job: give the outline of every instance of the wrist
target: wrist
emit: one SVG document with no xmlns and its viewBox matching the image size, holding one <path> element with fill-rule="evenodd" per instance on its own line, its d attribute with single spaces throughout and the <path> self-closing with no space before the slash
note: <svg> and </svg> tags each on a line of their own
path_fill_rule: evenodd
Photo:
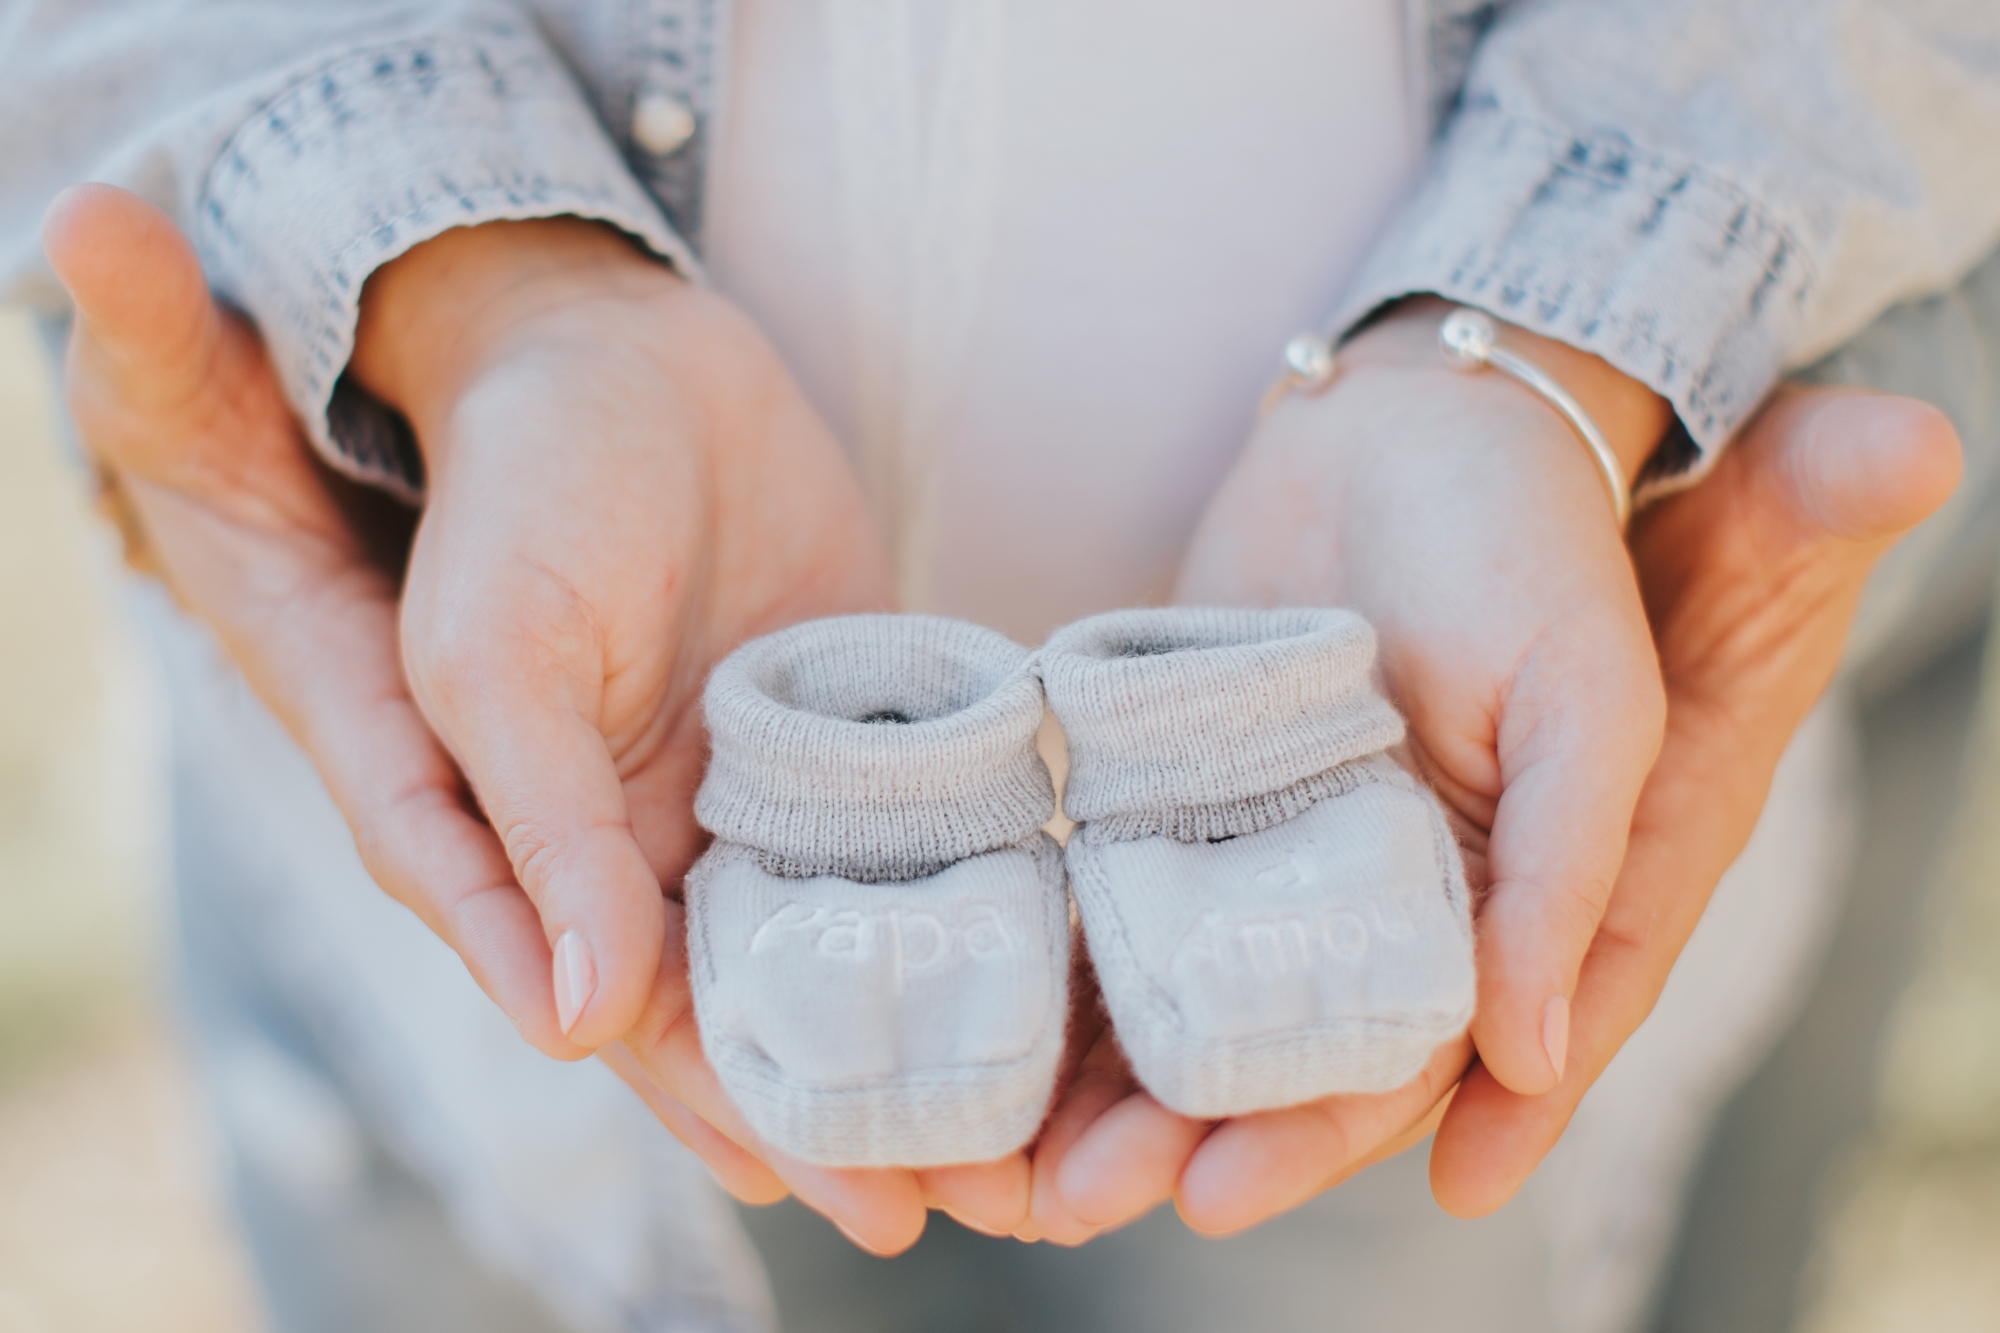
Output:
<svg viewBox="0 0 2000 1333">
<path fill-rule="evenodd" d="M 354 350 L 348 370 L 369 393 L 404 414 L 414 426 L 428 462 L 436 425 L 472 378 L 506 354 L 525 336 L 574 310 L 599 303 L 654 300 L 686 288 L 685 282 L 611 226 L 575 217 L 493 222 L 449 230 L 413 248 L 371 274 L 362 296 Z"/>
<path fill-rule="evenodd" d="M 1591 353 L 1497 319 L 1501 345 L 1540 368 L 1572 396 L 1601 431 L 1619 461 L 1628 491 L 1675 419 L 1670 404 L 1642 382 L 1629 377 Z M 1439 345 L 1439 328 L 1456 303 L 1429 295 L 1407 299 L 1340 349 L 1341 374 L 1345 375 L 1374 368 L 1435 369 L 1442 375 L 1458 376 Z M 1503 376 L 1494 375 L 1495 391 L 1517 393 L 1535 399 L 1544 411 L 1557 414 L 1531 390 Z"/>
</svg>

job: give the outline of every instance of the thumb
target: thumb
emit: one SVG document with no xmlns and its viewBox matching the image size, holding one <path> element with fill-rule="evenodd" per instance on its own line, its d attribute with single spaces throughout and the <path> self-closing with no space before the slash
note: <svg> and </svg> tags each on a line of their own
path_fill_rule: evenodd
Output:
<svg viewBox="0 0 2000 1333">
<path fill-rule="evenodd" d="M 78 339 L 88 355 L 102 360 L 119 392 L 120 406 L 153 413 L 186 400 L 203 382 L 222 335 L 222 324 L 193 249 L 165 214 L 134 194 L 110 185 L 82 184 L 62 192 L 46 211 L 42 227 L 43 245 L 51 265 L 76 306 Z"/>
<path fill-rule="evenodd" d="M 1670 688 L 1684 699 L 1792 697 L 1797 682 L 1780 679 L 1809 662 L 1814 697 L 1831 672 L 1869 568 L 1893 543 L 1948 499 L 1961 473 L 1961 451 L 1955 431 L 1943 413 L 1921 401 L 1858 391 L 1785 388 L 1778 393 L 1703 483 L 1664 502 L 1635 525 L 1632 549 Z"/>
<path fill-rule="evenodd" d="M 90 452 L 123 472 L 192 496 L 252 527 L 311 534 L 342 554 L 353 546 L 353 532 L 318 474 L 264 348 L 246 321 L 222 311 L 210 295 L 196 254 L 168 217 L 138 196 L 112 186 L 86 183 L 62 192 L 44 215 L 43 242 L 50 264 L 73 298 L 77 319 L 65 368 L 65 389 L 74 421 Z"/>
<path fill-rule="evenodd" d="M 1895 540 L 1937 509 L 1956 488 L 1962 465 L 1960 445 L 1948 418 L 1936 408 L 1919 400 L 1853 391 L 1788 392 L 1770 408 L 1771 421 L 1758 424 L 1770 441 L 1762 455 L 1754 447 L 1746 452 L 1745 465 L 1762 473 L 1769 503 L 1788 508 L 1795 522 L 1828 538 L 1871 545 Z"/>
</svg>

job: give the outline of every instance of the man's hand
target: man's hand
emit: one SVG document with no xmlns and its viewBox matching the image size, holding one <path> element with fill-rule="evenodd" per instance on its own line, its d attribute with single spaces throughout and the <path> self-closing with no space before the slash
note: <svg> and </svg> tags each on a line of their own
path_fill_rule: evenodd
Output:
<svg viewBox="0 0 2000 1333">
<path fill-rule="evenodd" d="M 47 255 L 75 301 L 76 318 L 65 370 L 67 402 L 82 439 L 134 512 L 148 553 L 182 603 L 215 632 L 256 691 L 312 756 L 351 828 L 372 876 L 458 951 L 483 986 L 526 1033 L 556 1032 L 546 981 L 532 965 L 541 934 L 528 901 L 499 887 L 511 884 L 503 859 L 408 694 L 397 653 L 395 577 L 375 562 L 336 501 L 337 485 L 307 451 L 254 332 L 212 301 L 192 251 L 167 218 L 132 195 L 106 186 L 78 186 L 56 199 L 43 225 Z"/>
<path fill-rule="evenodd" d="M 1628 855 L 1578 983 L 1571 1062 L 1558 1089 L 1532 1098 L 1508 1092 L 1479 1067 L 1469 1072 L 1439 1127 L 1430 1165 L 1434 1192 L 1447 1210 L 1466 1217 L 1488 1213 L 1509 1199 L 1556 1141 L 1584 1094 L 1652 1008 L 1722 874 L 1748 842 L 1783 750 L 1835 672 L 1865 579 L 1882 553 L 1950 496 L 1961 469 L 1957 437 L 1942 413 L 1919 401 L 1836 390 L 1781 389 L 1705 483 L 1656 507 L 1635 525 L 1632 545 L 1668 691 L 1667 737 L 1636 809 Z"/>
</svg>

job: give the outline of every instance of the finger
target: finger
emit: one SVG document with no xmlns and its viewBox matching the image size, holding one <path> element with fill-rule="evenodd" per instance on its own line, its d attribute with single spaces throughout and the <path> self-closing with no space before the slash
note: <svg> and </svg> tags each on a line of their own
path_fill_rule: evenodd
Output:
<svg viewBox="0 0 2000 1333">
<path fill-rule="evenodd" d="M 927 1206 L 944 1212 L 962 1225 L 989 1236 L 1010 1236 L 1027 1221 L 1032 1171 L 1026 1153 L 1018 1152 L 993 1162 L 929 1168 L 916 1173 Z"/>
<path fill-rule="evenodd" d="M 768 1166 L 668 1094 L 644 1070 L 627 1047 L 614 1043 L 597 1052 L 600 1059 L 634 1090 L 673 1135 L 701 1159 L 724 1190 L 743 1203 L 760 1206 L 778 1202 L 790 1194 L 784 1184 Z"/>
<path fill-rule="evenodd" d="M 1097 1119 L 1134 1093 L 1137 1086 L 1111 1032 L 1104 1028 L 1083 1054 L 1035 1144 L 1032 1161 L 1031 1192 L 1027 1224 L 1015 1234 L 1022 1239 L 1046 1240 L 1067 1246 L 1080 1245 L 1097 1234 L 1097 1228 L 1076 1215 L 1068 1206 L 1059 1183 L 1059 1172 L 1070 1150 Z"/>
<path fill-rule="evenodd" d="M 1528 1097 L 1505 1088 L 1483 1067 L 1469 1073 L 1438 1136 L 1431 1163 L 1432 1190 L 1443 1208 L 1459 1217 L 1483 1216 L 1510 1200 L 1559 1137 L 1583 1096 L 1650 1011 L 1715 884 L 1747 840 L 1765 796 L 1776 755 L 1733 728 L 1696 747 L 1705 755 L 1697 766 L 1682 762 L 1680 729 L 1670 728 L 1667 746 L 1642 799 L 1624 872 L 1579 978 L 1568 1068 L 1556 1089 Z"/>
<path fill-rule="evenodd" d="M 665 940 L 664 891 L 631 827 L 624 784 L 597 721 L 606 670 L 589 616 L 554 579 L 534 572 L 502 578 L 478 570 L 478 583 L 443 586 L 423 569 L 427 552 L 420 540 L 404 605 L 407 671 L 421 708 L 459 764 L 505 850 L 514 877 L 537 909 L 552 956 L 551 986 L 561 1031 L 577 1045 L 594 1048 L 625 1034 L 649 1000 Z"/>
<path fill-rule="evenodd" d="M 578 1059 L 587 1048 L 565 1039 L 548 982 L 550 957 L 539 914 L 518 886 L 497 838 L 467 799 L 462 779 L 412 702 L 402 679 L 395 635 L 395 607 L 384 594 L 343 609 L 325 605 L 287 618 L 297 628 L 272 637 L 265 689 L 292 700 L 293 727 L 349 822 L 364 864 L 379 886 L 412 910 L 459 955 L 475 979 L 532 1045 L 555 1058 Z"/>
<path fill-rule="evenodd" d="M 927 1212 L 923 1192 L 913 1172 L 899 1169 L 857 1169 L 816 1166 L 782 1154 L 758 1139 L 729 1099 L 700 1053 L 691 1018 L 676 1025 L 675 1037 L 652 1044 L 629 1042 L 637 1063 L 662 1090 L 743 1151 L 761 1160 L 785 1188 L 806 1206 L 823 1215 L 859 1247 L 880 1257 L 906 1251 L 923 1233 Z"/>
<path fill-rule="evenodd" d="M 309 755 L 352 832 L 364 866 L 376 883 L 410 909 L 461 956 L 469 971 L 533 1045 L 558 1058 L 577 1058 L 586 1052 L 562 1039 L 547 984 L 548 954 L 537 914 L 516 885 L 495 836 L 467 805 L 458 773 L 422 720 L 406 690 L 398 654 L 393 585 L 371 566 L 344 563 L 310 540 L 235 526 L 179 493 L 134 480 L 128 491 L 157 549 L 258 695 Z"/>
<path fill-rule="evenodd" d="M 1468 1077 L 1439 1132 L 1432 1160 L 1432 1185 L 1441 1205 L 1458 1216 L 1479 1216 L 1503 1205 L 1553 1145 L 1588 1088 L 1650 1011 L 1717 882 L 1748 840 L 1782 751 L 1834 671 L 1866 574 L 1889 543 L 1941 504 L 1956 483 L 1960 464 L 1956 437 L 1936 410 L 1910 400 L 1817 391 L 1784 393 L 1750 428 L 1705 484 L 1662 505 L 1640 528 L 1634 541 L 1665 664 L 1669 704 L 1667 739 L 1637 807 L 1626 864 L 1579 981 L 1571 1065 L 1557 1090 L 1530 1098 L 1509 1091 L 1481 1069 Z"/>
<path fill-rule="evenodd" d="M 1530 1095 L 1555 1087 L 1562 1075 L 1570 1039 L 1570 995 L 1618 871 L 1639 790 L 1659 750 L 1664 705 L 1654 656 L 1634 599 L 1632 624 L 1615 619 L 1540 646 L 1515 675 L 1502 706 L 1499 742 L 1504 782 L 1486 858 L 1492 885 L 1480 908 L 1477 940 L 1478 1004 L 1471 1030 L 1482 1062 L 1503 1085 Z"/>
<path fill-rule="evenodd" d="M 1144 1092 L 1134 1092 L 1103 1111 L 1064 1154 L 1056 1172 L 1055 1186 L 1068 1212 L 1097 1233 L 1132 1222 L 1172 1196 L 1183 1170 L 1212 1125 L 1176 1114 Z"/>
<path fill-rule="evenodd" d="M 96 355 L 103 356 L 147 396 L 140 405 L 157 408 L 201 389 L 220 334 L 220 324 L 194 249 L 164 213 L 133 194 L 107 184 L 82 184 L 61 192 L 45 212 L 42 231 L 45 253 L 76 307 L 77 327 Z"/>
<path fill-rule="evenodd" d="M 1385 1094 L 1338 1096 L 1301 1106 L 1241 1117 L 1223 1123 L 1196 1148 L 1181 1175 L 1175 1196 L 1178 1212 L 1190 1228 L 1204 1235 L 1221 1236 L 1237 1233 L 1295 1207 L 1377 1161 L 1420 1141 L 1434 1124 L 1470 1058 L 1470 1041 L 1462 1038 L 1438 1050 L 1418 1076 L 1402 1088 Z"/>
<path fill-rule="evenodd" d="M 1757 502 L 1770 513 L 1790 515 L 1790 540 L 1809 549 L 1817 534 L 1830 551 L 1876 555 L 1938 509 L 1956 489 L 1963 467 L 1962 449 L 1949 419 L 1935 407 L 1919 400 L 1840 389 L 1788 390 L 1769 409 L 1761 433 L 1776 443 L 1762 466 L 1758 450 L 1738 463 L 1758 491 Z"/>
<path fill-rule="evenodd" d="M 210 511 L 244 526 L 318 542 L 335 557 L 360 547 L 311 458 L 258 339 L 243 320 L 221 310 L 210 296 L 194 250 L 164 215 L 141 199 L 113 186 L 76 186 L 57 198 L 44 219 L 44 244 L 52 266 L 73 297 L 77 317 L 65 365 L 65 392 L 80 435 L 92 455 L 127 474 L 181 491 Z"/>
<path fill-rule="evenodd" d="M 899 1169 L 857 1169 L 820 1167 L 791 1158 L 764 1145 L 761 1150 L 769 1164 L 801 1202 L 821 1213 L 857 1246 L 878 1257 L 892 1257 L 909 1249 L 920 1239 L 928 1219 L 922 1191 L 913 1172 Z"/>
<path fill-rule="evenodd" d="M 1176 1210 L 1190 1230 L 1213 1239 L 1223 1239 L 1257 1226 L 1342 1184 L 1372 1166 L 1407 1151 L 1435 1133 L 1455 1094 L 1455 1089 L 1419 1119 L 1381 1141 L 1374 1149 L 1340 1164 L 1309 1189 L 1301 1189 L 1296 1181 L 1282 1189 L 1275 1189 L 1259 1206 L 1242 1208 L 1233 1219 L 1224 1211 L 1209 1213 L 1194 1210 L 1182 1197 L 1176 1196 Z"/>
</svg>

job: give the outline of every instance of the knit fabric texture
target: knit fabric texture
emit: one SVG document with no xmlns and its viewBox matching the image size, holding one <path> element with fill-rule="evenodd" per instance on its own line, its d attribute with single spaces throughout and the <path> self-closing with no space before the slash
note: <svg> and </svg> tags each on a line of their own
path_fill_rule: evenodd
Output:
<svg viewBox="0 0 2000 1333">
<path fill-rule="evenodd" d="M 964 622 L 929 616 L 863 615 L 811 621 L 745 644 L 714 669 L 703 696 L 713 755 L 694 807 L 697 820 L 720 839 L 756 848 L 776 872 L 796 876 L 830 873 L 867 881 L 920 878 L 974 854 L 1020 843 L 1054 814 L 1056 796 L 1034 740 L 1045 710 L 1027 651 L 996 632 Z"/>
<path fill-rule="evenodd" d="M 1333 1094 L 1386 1092 L 1415 1076 L 1439 1045 L 1462 1032 L 1472 1014 L 1476 988 L 1470 903 L 1459 852 L 1437 799 L 1384 752 L 1404 735 L 1399 715 L 1372 687 L 1373 632 L 1348 611 L 1163 609 L 1112 612 L 1057 631 L 1038 657 L 1050 702 L 1070 741 L 1071 774 L 1063 805 L 1078 822 L 1065 857 L 1105 1005 L 1137 1077 L 1162 1104 L 1191 1117 L 1220 1118 L 1304 1103 Z"/>
<path fill-rule="evenodd" d="M 1101 821 L 1131 837 L 1155 831 L 1190 840 L 1239 835 L 1290 817 L 1326 793 L 1310 784 L 1342 763 L 1387 749 L 1403 738 L 1403 720 L 1370 683 L 1376 640 L 1365 620 L 1348 610 L 1312 608 L 1263 610 L 1170 607 L 1124 610 L 1093 616 L 1055 632 L 1037 656 L 1037 666 L 1069 747 L 1070 768 L 1063 801 L 1066 814 L 1077 822 Z"/>
<path fill-rule="evenodd" d="M 816 620 L 744 645 L 715 669 L 704 696 L 713 754 L 695 809 L 717 840 L 689 874 L 686 889 L 690 979 L 705 1055 L 755 1132 L 786 1154 L 821 1165 L 917 1167 L 990 1160 L 1014 1151 L 1035 1134 L 1050 1101 L 1066 1024 L 1071 926 L 1061 850 L 1039 827 L 1055 812 L 1054 788 L 1034 743 L 1044 707 L 1027 651 L 987 629 L 936 617 L 871 615 Z"/>
<path fill-rule="evenodd" d="M 690 973 L 704 1052 L 731 1097 L 762 1140 L 801 1160 L 836 1167 L 921 1167 L 994 1160 L 1031 1140 L 1047 1112 L 1065 1034 L 1070 925 L 1061 849 L 1039 830 L 1021 844 L 978 855 L 925 878 L 865 884 L 828 875 L 798 880 L 772 874 L 745 847 L 718 842 L 691 873 L 688 892 Z"/>
</svg>

